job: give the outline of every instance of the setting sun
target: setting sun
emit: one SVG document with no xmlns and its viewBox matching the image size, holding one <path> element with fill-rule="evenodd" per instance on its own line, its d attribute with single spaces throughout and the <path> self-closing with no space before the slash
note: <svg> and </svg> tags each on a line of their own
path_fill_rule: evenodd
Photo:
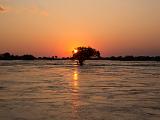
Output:
<svg viewBox="0 0 160 120">
<path fill-rule="evenodd" d="M 74 49 L 74 53 L 77 53 L 79 51 L 76 49 Z"/>
</svg>

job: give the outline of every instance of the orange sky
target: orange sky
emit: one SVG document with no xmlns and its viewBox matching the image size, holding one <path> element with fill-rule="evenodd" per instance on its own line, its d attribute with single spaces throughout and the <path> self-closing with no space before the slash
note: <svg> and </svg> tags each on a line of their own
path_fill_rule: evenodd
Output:
<svg viewBox="0 0 160 120">
<path fill-rule="evenodd" d="M 70 56 L 74 47 L 81 46 L 90 46 L 96 48 L 101 51 L 103 56 L 120 55 L 160 55 L 160 0 L 33 0 L 0 0 L 0 53 L 7 51 L 16 54 L 32 54 L 38 56 L 50 56 L 54 55 L 61 56 Z"/>
</svg>

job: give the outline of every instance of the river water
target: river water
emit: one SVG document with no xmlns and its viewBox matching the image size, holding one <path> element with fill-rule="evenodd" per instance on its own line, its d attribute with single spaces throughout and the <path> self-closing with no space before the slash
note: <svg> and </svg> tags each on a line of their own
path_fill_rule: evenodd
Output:
<svg viewBox="0 0 160 120">
<path fill-rule="evenodd" d="M 0 61 L 0 120 L 160 120 L 160 62 L 130 62 L 97 60 L 90 61 L 86 61 L 84 66 L 77 66 L 75 62 L 67 60 L 66 61 L 61 60 L 57 61 Z"/>
</svg>

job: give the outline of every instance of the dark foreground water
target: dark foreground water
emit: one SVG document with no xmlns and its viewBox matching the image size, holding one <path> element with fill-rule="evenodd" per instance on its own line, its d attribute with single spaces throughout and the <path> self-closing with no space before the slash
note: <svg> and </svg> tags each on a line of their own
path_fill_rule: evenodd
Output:
<svg viewBox="0 0 160 120">
<path fill-rule="evenodd" d="M 73 61 L 0 61 L 0 120 L 160 120 L 160 63 L 156 62 L 124 62 L 102 61 L 87 61 L 85 66 L 76 66 Z"/>
</svg>

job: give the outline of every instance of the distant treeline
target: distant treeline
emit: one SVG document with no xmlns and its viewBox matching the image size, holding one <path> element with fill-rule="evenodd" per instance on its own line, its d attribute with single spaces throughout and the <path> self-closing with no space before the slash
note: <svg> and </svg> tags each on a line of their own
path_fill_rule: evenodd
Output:
<svg viewBox="0 0 160 120">
<path fill-rule="evenodd" d="M 20 56 L 16 55 L 12 55 L 9 53 L 3 53 L 5 54 L 0 54 L 0 60 L 34 60 L 37 58 L 32 55 L 24 55 Z"/>
<path fill-rule="evenodd" d="M 103 59 L 110 60 L 114 60 L 117 61 L 115 60 L 120 61 L 160 61 L 160 56 L 119 56 L 117 57 L 113 56 L 111 57 L 107 57 Z"/>
<path fill-rule="evenodd" d="M 20 56 L 18 55 L 13 55 L 7 52 L 7 53 L 0 54 L 0 60 L 59 60 L 64 59 L 62 60 L 71 59 L 68 57 L 58 58 L 58 56 L 46 57 L 36 57 L 32 55 L 27 54 L 25 55 Z"/>
<path fill-rule="evenodd" d="M 69 60 L 71 59 L 72 61 L 72 57 L 66 57 L 58 58 L 57 56 L 47 57 L 36 57 L 32 55 L 27 55 L 29 54 L 20 56 L 16 55 L 13 55 L 9 53 L 2 53 L 4 54 L 0 54 L 0 60 Z M 115 57 L 117 56 L 110 56 L 112 57 L 107 57 L 93 58 L 89 59 L 92 60 L 107 60 L 122 61 L 160 61 L 160 56 L 121 56 Z"/>
</svg>

